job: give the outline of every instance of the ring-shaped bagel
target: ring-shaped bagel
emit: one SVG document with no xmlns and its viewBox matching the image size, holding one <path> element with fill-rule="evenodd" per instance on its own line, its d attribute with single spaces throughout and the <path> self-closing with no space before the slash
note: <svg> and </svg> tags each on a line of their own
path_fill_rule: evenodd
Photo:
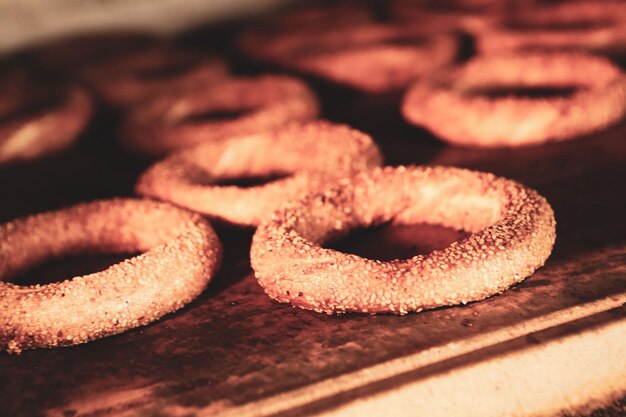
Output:
<svg viewBox="0 0 626 417">
<path fill-rule="evenodd" d="M 402 107 L 403 114 L 409 122 L 426 128 L 442 139 L 453 144 L 482 147 L 510 147 L 569 139 L 602 129 L 619 121 L 626 111 L 626 78 L 621 70 L 606 59 L 589 55 L 563 52 L 559 53 L 526 53 L 479 56 L 461 67 L 438 77 L 416 83 L 407 92 Z M 539 98 L 517 97 L 511 94 L 493 98 L 484 92 L 493 89 L 529 89 L 534 88 L 573 89 L 573 94 Z"/>
<path fill-rule="evenodd" d="M 238 225 L 255 226 L 287 201 L 300 197 L 334 179 L 349 175 L 357 171 L 380 166 L 382 158 L 376 145 L 369 136 L 346 126 L 322 121 L 315 121 L 303 124 L 293 124 L 273 131 L 237 137 L 223 141 L 204 143 L 193 148 L 182 150 L 155 164 L 142 175 L 136 187 L 137 194 L 161 199 L 223 221 Z M 220 185 L 219 180 L 247 177 L 265 177 L 278 174 L 287 176 L 267 183 L 245 188 L 234 185 Z"/>
<path fill-rule="evenodd" d="M 314 193 L 280 210 L 269 220 L 260 225 L 254 236 L 251 251 L 251 263 L 260 284 L 271 298 L 298 307 L 327 313 L 344 312 L 388 313 L 398 314 L 479 300 L 503 291 L 533 273 L 550 255 L 555 239 L 555 220 L 550 204 L 536 192 L 516 182 L 489 174 L 448 167 L 387 167 L 360 174 L 320 193 Z M 472 232 L 467 238 L 426 255 L 418 255 L 408 259 L 385 262 L 372 260 L 322 247 L 324 243 L 347 234 L 353 229 L 387 223 L 407 224 L 427 222 Z"/>
<path fill-rule="evenodd" d="M 75 142 L 90 120 L 92 113 L 92 100 L 83 88 L 76 86 L 70 86 L 66 88 L 45 87 L 36 89 L 24 88 L 0 95 L 0 164 L 12 163 L 40 158 L 60 151 L 69 147 Z"/>
<path fill-rule="evenodd" d="M 579 50 L 620 54 L 626 50 L 626 3 L 610 0 L 584 0 L 551 3 L 521 8 L 510 18 L 505 18 L 485 29 L 473 32 L 476 37 L 476 48 L 479 54 L 488 54 L 514 51 L 543 50 Z"/>
<path fill-rule="evenodd" d="M 265 60 L 282 67 L 368 93 L 377 93 L 401 89 L 417 77 L 427 74 L 454 61 L 458 52 L 458 43 L 456 37 L 451 34 L 428 35 L 421 27 L 375 23 L 363 23 L 322 29 L 316 31 L 302 30 L 278 33 L 269 39 L 263 47 Z"/>
<path fill-rule="evenodd" d="M 221 244 L 209 224 L 199 216 L 167 204 L 147 200 L 113 199 L 78 205 L 62 210 L 40 214 L 13 221 L 0 226 L 0 349 L 18 353 L 23 349 L 73 345 L 122 332 L 151 322 L 182 307 L 202 292 L 219 266 L 221 258 Z M 142 254 L 95 273 L 45 285 L 19 286 L 6 281 L 22 270 L 60 256 L 88 253 L 131 253 L 142 252 Z"/>
<path fill-rule="evenodd" d="M 478 33 L 492 26 L 501 20 L 501 16 L 504 3 L 490 0 L 473 2 L 459 1 L 444 1 L 422 2 L 410 0 L 393 0 L 388 2 L 389 14 L 392 19 L 402 22 L 410 22 L 434 33 L 446 30 L 460 30 L 474 33 Z"/>
<path fill-rule="evenodd" d="M 376 42 L 364 46 L 348 47 L 342 50 L 330 50 L 326 52 L 304 54 L 296 58 L 289 66 L 302 72 L 338 84 L 347 86 L 368 93 L 379 93 L 400 90 L 418 77 L 427 75 L 440 68 L 453 62 L 457 55 L 458 49 L 457 41 L 454 36 L 446 34 L 431 36 L 424 36 L 413 45 L 409 43 L 403 44 Z"/>
<path fill-rule="evenodd" d="M 179 50 L 158 47 L 148 48 L 138 53 L 114 58 L 86 69 L 83 73 L 83 77 L 95 90 L 100 98 L 110 106 L 121 108 L 130 106 L 157 94 L 162 95 L 174 90 L 205 83 L 212 83 L 225 78 L 229 72 L 224 61 L 218 58 Z"/>
<path fill-rule="evenodd" d="M 245 57 L 254 61 L 269 63 L 276 63 L 285 50 L 274 45 L 276 42 L 280 42 L 291 34 L 298 33 L 302 31 L 310 33 L 312 27 L 316 33 L 348 25 L 352 25 L 373 22 L 375 18 L 373 10 L 361 1 L 355 2 L 346 2 L 300 6 L 272 16 L 256 25 L 243 31 L 237 35 L 235 41 L 237 48 Z"/>
<path fill-rule="evenodd" d="M 123 145 L 135 152 L 153 156 L 160 156 L 178 149 L 204 142 L 218 140 L 237 135 L 247 134 L 279 127 L 291 122 L 313 120 L 319 113 L 319 106 L 316 96 L 306 84 L 292 77 L 270 75 L 248 78 L 232 78 L 216 84 L 200 85 L 191 87 L 164 97 L 155 98 L 137 106 L 135 110 L 129 114 L 122 128 L 121 138 Z M 191 120 L 201 114 L 221 113 L 234 113 L 236 116 L 220 120 L 207 119 Z"/>
</svg>

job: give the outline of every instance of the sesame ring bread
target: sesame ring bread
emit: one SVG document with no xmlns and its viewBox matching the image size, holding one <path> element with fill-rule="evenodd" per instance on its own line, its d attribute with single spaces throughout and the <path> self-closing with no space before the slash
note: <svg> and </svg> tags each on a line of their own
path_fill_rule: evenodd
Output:
<svg viewBox="0 0 626 417">
<path fill-rule="evenodd" d="M 127 117 L 122 128 L 121 137 L 122 144 L 129 149 L 138 153 L 154 156 L 162 156 L 178 149 L 195 145 L 202 142 L 219 140 L 236 135 L 248 134 L 279 127 L 291 122 L 313 120 L 319 115 L 319 106 L 316 96 L 306 84 L 295 78 L 284 76 L 267 75 L 256 77 L 245 77 L 228 79 L 217 84 L 199 85 L 147 101 L 136 107 Z M 225 114 L 226 117 L 211 118 L 211 114 Z"/>
<path fill-rule="evenodd" d="M 73 345 L 116 334 L 151 322 L 182 307 L 201 293 L 217 270 L 221 260 L 221 244 L 209 224 L 199 216 L 167 204 L 147 200 L 115 199 L 82 204 L 62 210 L 35 215 L 0 225 L 0 349 L 16 353 L 26 349 Z M 102 271 L 51 284 L 22 286 L 6 282 L 20 271 L 56 257 L 88 253 L 128 253 L 142 252 L 142 254 L 114 265 Z"/>
<path fill-rule="evenodd" d="M 271 219 L 261 224 L 254 235 L 251 250 L 251 263 L 260 284 L 272 299 L 298 307 L 326 313 L 355 312 L 404 314 L 408 312 L 480 300 L 505 290 L 533 273 L 550 255 L 555 239 L 555 221 L 552 209 L 546 200 L 535 191 L 516 182 L 488 174 L 458 168 L 421 166 L 417 167 L 388 167 L 359 174 L 319 193 L 314 193 L 276 212 Z M 353 229 L 372 226 L 387 222 L 402 224 L 428 222 L 471 232 L 470 236 L 444 249 L 402 260 L 382 261 L 372 260 L 326 248 L 320 245 L 349 233 Z"/>
<path fill-rule="evenodd" d="M 458 40 L 453 34 L 428 35 L 422 28 L 409 25 L 396 25 L 377 23 L 361 23 L 307 31 L 299 30 L 278 33 L 269 39 L 263 47 L 265 60 L 281 67 L 319 78 L 335 84 L 343 85 L 367 93 L 377 93 L 401 89 L 416 78 L 432 72 L 454 61 L 458 53 Z"/>
<path fill-rule="evenodd" d="M 91 119 L 92 113 L 92 100 L 86 91 L 78 86 L 73 85 L 65 87 L 46 87 L 17 89 L 4 94 L 0 94 L 0 165 L 37 159 L 59 152 L 71 146 L 76 141 Z"/>
<path fill-rule="evenodd" d="M 236 36 L 235 41 L 237 49 L 243 57 L 256 62 L 277 63 L 285 51 L 275 46 L 276 42 L 282 43 L 284 39 L 294 33 L 305 32 L 309 33 L 313 27 L 316 32 L 330 30 L 340 27 L 373 22 L 375 18 L 373 10 L 361 1 L 349 2 L 342 1 L 337 3 L 319 4 L 309 4 L 285 11 L 262 21 L 261 23 L 245 29 Z"/>
<path fill-rule="evenodd" d="M 382 158 L 377 146 L 369 136 L 346 126 L 323 121 L 295 123 L 273 131 L 236 137 L 222 141 L 205 143 L 176 153 L 150 167 L 141 177 L 136 187 L 137 194 L 164 200 L 222 221 L 245 226 L 255 226 L 287 201 L 300 197 L 334 179 L 349 175 L 357 171 L 380 166 Z M 286 176 L 267 183 L 246 188 L 234 185 L 220 185 L 218 180 L 278 175 Z"/>
<path fill-rule="evenodd" d="M 490 28 L 500 20 L 504 3 L 496 1 L 472 2 L 450 1 L 417 2 L 413 0 L 390 0 L 388 4 L 388 13 L 392 19 L 402 22 L 411 22 L 429 30 L 433 32 L 440 32 L 444 28 L 448 30 L 459 30 L 474 33 Z"/>
<path fill-rule="evenodd" d="M 512 17 L 506 18 L 484 30 L 473 32 L 476 37 L 476 48 L 479 54 L 487 54 L 538 49 L 547 50 L 561 50 L 568 49 L 610 53 L 623 53 L 626 48 L 626 6 L 624 2 L 609 0 L 585 0 L 548 3 L 519 9 Z"/>
<path fill-rule="evenodd" d="M 429 130 L 442 140 L 458 145 L 482 147 L 511 147 L 570 139 L 605 128 L 620 121 L 626 111 L 626 78 L 619 68 L 604 58 L 578 53 L 542 53 L 537 52 L 479 56 L 466 64 L 439 77 L 421 81 L 409 88 L 402 104 L 402 110 L 405 120 Z M 488 96 L 489 89 L 528 89 L 541 88 L 571 90 L 571 94 L 563 93 L 555 96 L 534 98 L 516 96 L 512 93 L 495 97 Z"/>
<path fill-rule="evenodd" d="M 296 58 L 289 66 L 301 72 L 321 78 L 333 83 L 347 86 L 366 93 L 380 93 L 390 91 L 401 90 L 417 78 L 427 75 L 440 68 L 450 64 L 455 60 L 458 50 L 458 43 L 455 36 L 448 34 L 441 34 L 433 36 L 424 36 L 419 39 L 415 39 L 415 45 L 409 42 L 396 44 L 383 42 L 376 42 L 367 45 L 316 53 L 304 54 Z"/>
<path fill-rule="evenodd" d="M 174 90 L 205 83 L 214 83 L 222 80 L 228 76 L 228 69 L 226 63 L 220 58 L 184 51 L 160 47 L 148 48 L 133 55 L 123 55 L 89 67 L 83 71 L 82 76 L 98 95 L 107 105 L 117 108 L 124 108 L 138 103 L 158 94 L 162 95 Z"/>
</svg>

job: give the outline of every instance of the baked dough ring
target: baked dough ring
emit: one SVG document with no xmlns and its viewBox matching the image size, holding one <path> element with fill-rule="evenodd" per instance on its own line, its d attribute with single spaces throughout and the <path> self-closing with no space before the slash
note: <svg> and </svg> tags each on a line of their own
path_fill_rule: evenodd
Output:
<svg viewBox="0 0 626 417">
<path fill-rule="evenodd" d="M 136 104 L 157 94 L 163 95 L 182 88 L 198 87 L 197 84 L 212 83 L 225 79 L 229 73 L 226 63 L 220 58 L 184 51 L 160 47 L 146 49 L 138 53 L 114 58 L 109 60 L 105 63 L 99 63 L 85 70 L 82 76 L 94 88 L 98 95 L 106 104 L 118 108 L 123 108 Z"/>
<path fill-rule="evenodd" d="M 460 68 L 449 72 L 440 77 L 422 81 L 409 88 L 402 106 L 403 114 L 408 121 L 431 131 L 441 139 L 454 144 L 481 147 L 510 147 L 554 141 L 560 141 L 591 133 L 618 122 L 626 111 L 626 78 L 621 70 L 606 59 L 589 55 L 563 52 L 559 53 L 527 53 L 479 56 Z M 574 94 L 567 96 L 536 98 L 508 96 L 492 98 L 481 91 L 490 89 L 533 88 L 574 88 Z"/>
<path fill-rule="evenodd" d="M 503 9 L 511 6 L 506 3 L 497 0 L 475 1 L 444 1 L 422 2 L 411 0 L 390 0 L 388 4 L 389 14 L 394 21 L 409 22 L 433 33 L 440 32 L 444 30 L 460 30 L 474 33 L 478 33 L 493 26 L 496 22 L 500 21 Z"/>
<path fill-rule="evenodd" d="M 543 50 L 561 50 L 568 49 L 621 54 L 626 48 L 626 5 L 623 1 L 603 0 L 557 2 L 518 9 L 512 19 L 504 19 L 485 30 L 475 31 L 477 51 L 481 54 L 487 54 L 538 49 Z"/>
<path fill-rule="evenodd" d="M 280 48 L 275 48 L 274 43 L 279 42 L 294 33 L 306 32 L 311 36 L 311 27 L 315 30 L 330 30 L 348 25 L 352 25 L 371 22 L 375 21 L 374 11 L 363 2 L 359 0 L 355 1 L 323 4 L 301 6 L 273 15 L 250 28 L 247 28 L 237 35 L 235 41 L 237 49 L 248 59 L 268 63 L 277 63 L 285 51 Z"/>
<path fill-rule="evenodd" d="M 155 164 L 142 175 L 136 187 L 137 193 L 167 201 L 217 219 L 239 225 L 254 226 L 287 201 L 301 196 L 333 179 L 345 176 L 360 170 L 380 166 L 382 158 L 376 145 L 369 136 L 346 126 L 321 121 L 302 124 L 293 124 L 274 131 L 237 137 L 222 141 L 205 143 L 172 155 L 162 161 Z M 221 179 L 231 179 L 244 176 L 269 176 L 274 174 L 284 174 L 289 176 L 265 184 L 246 188 L 215 184 Z"/>
<path fill-rule="evenodd" d="M 278 33 L 268 38 L 263 48 L 263 53 L 266 60 L 281 67 L 293 70 L 367 93 L 379 93 L 401 89 L 417 78 L 453 62 L 458 53 L 458 43 L 456 37 L 450 34 L 428 35 L 421 27 L 375 23 L 367 23 L 318 29 L 317 31 L 299 30 Z"/>
<path fill-rule="evenodd" d="M 345 85 L 362 92 L 373 94 L 401 90 L 417 78 L 429 74 L 442 67 L 451 64 L 455 59 L 458 53 L 458 43 L 455 36 L 448 34 L 432 35 L 413 39 L 415 44 L 401 42 L 397 44 L 381 41 L 361 46 L 357 45 L 343 49 L 317 53 L 304 54 L 294 59 L 293 63 L 287 65 L 301 72 L 321 78 L 336 84 Z M 344 34 L 347 39 L 351 36 L 349 31 Z"/>
<path fill-rule="evenodd" d="M 307 121 L 316 118 L 319 113 L 319 105 L 315 95 L 306 84 L 292 77 L 267 75 L 249 78 L 233 78 L 215 85 L 202 85 L 151 100 L 139 106 L 129 115 L 122 128 L 121 139 L 124 145 L 135 152 L 153 156 L 158 156 L 170 153 L 175 150 L 207 141 L 214 141 L 237 135 L 253 133 L 278 127 L 294 121 Z M 192 122 L 188 120 L 199 114 L 213 112 L 244 112 L 226 120 L 203 120 Z"/>
<path fill-rule="evenodd" d="M 65 88 L 50 88 L 44 87 L 29 91 L 19 90 L 0 95 L 0 115 L 4 116 L 5 120 L 0 121 L 0 164 L 12 163 L 40 158 L 60 151 L 69 147 L 75 142 L 90 120 L 92 113 L 92 102 L 90 97 L 83 88 L 76 86 L 72 86 Z"/>
<path fill-rule="evenodd" d="M 0 340 L 0 349 L 18 353 L 24 349 L 73 345 L 115 334 L 149 323 L 187 304 L 202 292 L 219 266 L 221 258 L 221 244 L 208 223 L 199 216 L 167 204 L 147 200 L 113 199 L 78 205 L 62 210 L 40 214 L 13 221 L 0 226 Z M 142 254 L 112 266 L 103 271 L 48 285 L 20 286 L 5 282 L 19 271 L 58 256 L 93 253 L 122 253 L 143 252 Z"/>
<path fill-rule="evenodd" d="M 279 211 L 269 220 L 260 225 L 253 238 L 251 250 L 251 263 L 260 284 L 272 299 L 299 307 L 327 313 L 352 312 L 404 314 L 408 312 L 480 300 L 502 291 L 533 273 L 550 255 L 555 239 L 555 220 L 550 204 L 536 192 L 516 182 L 485 173 L 447 167 L 386 167 L 357 175 L 324 192 L 313 194 Z M 401 224 L 427 222 L 472 232 L 470 236 L 443 249 L 408 259 L 385 262 L 367 259 L 321 247 L 324 243 L 347 234 L 355 228 L 375 226 L 389 221 Z"/>
</svg>

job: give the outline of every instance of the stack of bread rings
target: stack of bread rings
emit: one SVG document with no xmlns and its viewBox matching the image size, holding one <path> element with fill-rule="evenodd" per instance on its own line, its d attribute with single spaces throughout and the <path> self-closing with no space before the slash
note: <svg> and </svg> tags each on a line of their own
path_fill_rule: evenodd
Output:
<svg viewBox="0 0 626 417">
<path fill-rule="evenodd" d="M 33 89 L 15 71 L 0 88 L 0 164 L 37 158 L 67 148 L 86 126 L 97 103 L 117 111 L 116 140 L 125 151 L 157 159 L 133 182 L 136 197 L 93 201 L 0 224 L 0 349 L 10 352 L 79 344 L 145 325 L 185 306 L 205 289 L 220 267 L 223 247 L 211 224 L 233 233 L 244 228 L 255 228 L 249 259 L 258 283 L 273 300 L 322 313 L 402 314 L 481 300 L 505 290 L 528 277 L 549 258 L 556 238 L 555 215 L 548 201 L 536 191 L 508 178 L 449 166 L 383 166 L 384 156 L 373 137 L 333 118 L 314 90 L 297 75 L 382 98 L 378 93 L 401 92 L 396 113 L 412 125 L 425 129 L 449 145 L 478 148 L 535 146 L 577 138 L 619 123 L 626 113 L 626 75 L 610 59 L 588 53 L 621 48 L 626 15 L 623 5 L 612 1 L 515 4 L 509 8 L 494 0 L 448 0 L 442 4 L 431 1 L 390 0 L 386 3 L 347 2 L 305 7 L 269 19 L 265 24 L 241 31 L 233 40 L 238 53 L 258 66 L 237 72 L 221 57 L 175 46 L 141 34 L 104 35 L 65 41 L 32 51 L 31 62 L 57 77 L 63 73 L 73 82 Z M 426 222 L 462 230 L 469 235 L 443 249 L 405 259 L 382 261 L 327 248 L 328 243 L 357 229 L 390 223 L 402 225 Z M 105 270 L 46 285 L 20 285 L 20 277 L 29 267 L 57 257 L 83 253 L 138 254 Z M 581 34 L 561 43 L 561 25 L 577 25 L 592 20 L 593 28 L 579 26 Z M 555 25 L 555 33 L 536 35 L 535 26 Z M 470 48 L 462 43 L 463 36 L 470 37 Z"/>
</svg>

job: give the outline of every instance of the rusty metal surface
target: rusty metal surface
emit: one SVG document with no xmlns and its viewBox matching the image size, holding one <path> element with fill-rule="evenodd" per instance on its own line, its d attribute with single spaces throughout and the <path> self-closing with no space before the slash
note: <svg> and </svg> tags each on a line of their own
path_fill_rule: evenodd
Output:
<svg viewBox="0 0 626 417">
<path fill-rule="evenodd" d="M 553 253 L 543 269 L 505 293 L 480 302 L 399 317 L 350 314 L 332 317 L 277 304 L 266 297 L 250 272 L 248 254 L 252 231 L 220 227 L 219 233 L 225 244 L 225 265 L 209 289 L 189 306 L 149 326 L 80 346 L 25 352 L 18 356 L 0 353 L 0 416 L 114 416 L 125 412 L 158 417 L 163 409 L 221 411 L 432 347 L 474 336 L 570 307 L 615 295 L 626 289 L 626 222 L 623 217 L 626 206 L 626 124 L 589 137 L 558 144 L 514 150 L 480 151 L 446 147 L 421 130 L 404 125 L 392 106 L 381 112 L 382 98 L 332 103 L 333 96 L 326 96 L 328 118 L 347 121 L 374 134 L 389 163 L 442 163 L 484 170 L 515 179 L 535 188 L 553 204 L 557 220 L 557 242 Z M 123 153 L 112 140 L 115 130 L 102 122 L 90 130 L 76 149 L 52 159 L 27 165 L 0 168 L 0 221 L 81 201 L 131 193 L 135 177 L 148 163 Z M 375 231 L 339 245 L 342 249 L 373 255 L 383 246 L 399 253 L 427 250 L 461 237 L 457 232 L 423 225 Z M 111 263 L 112 259 L 71 259 L 36 270 L 37 279 L 62 278 Z"/>
</svg>

